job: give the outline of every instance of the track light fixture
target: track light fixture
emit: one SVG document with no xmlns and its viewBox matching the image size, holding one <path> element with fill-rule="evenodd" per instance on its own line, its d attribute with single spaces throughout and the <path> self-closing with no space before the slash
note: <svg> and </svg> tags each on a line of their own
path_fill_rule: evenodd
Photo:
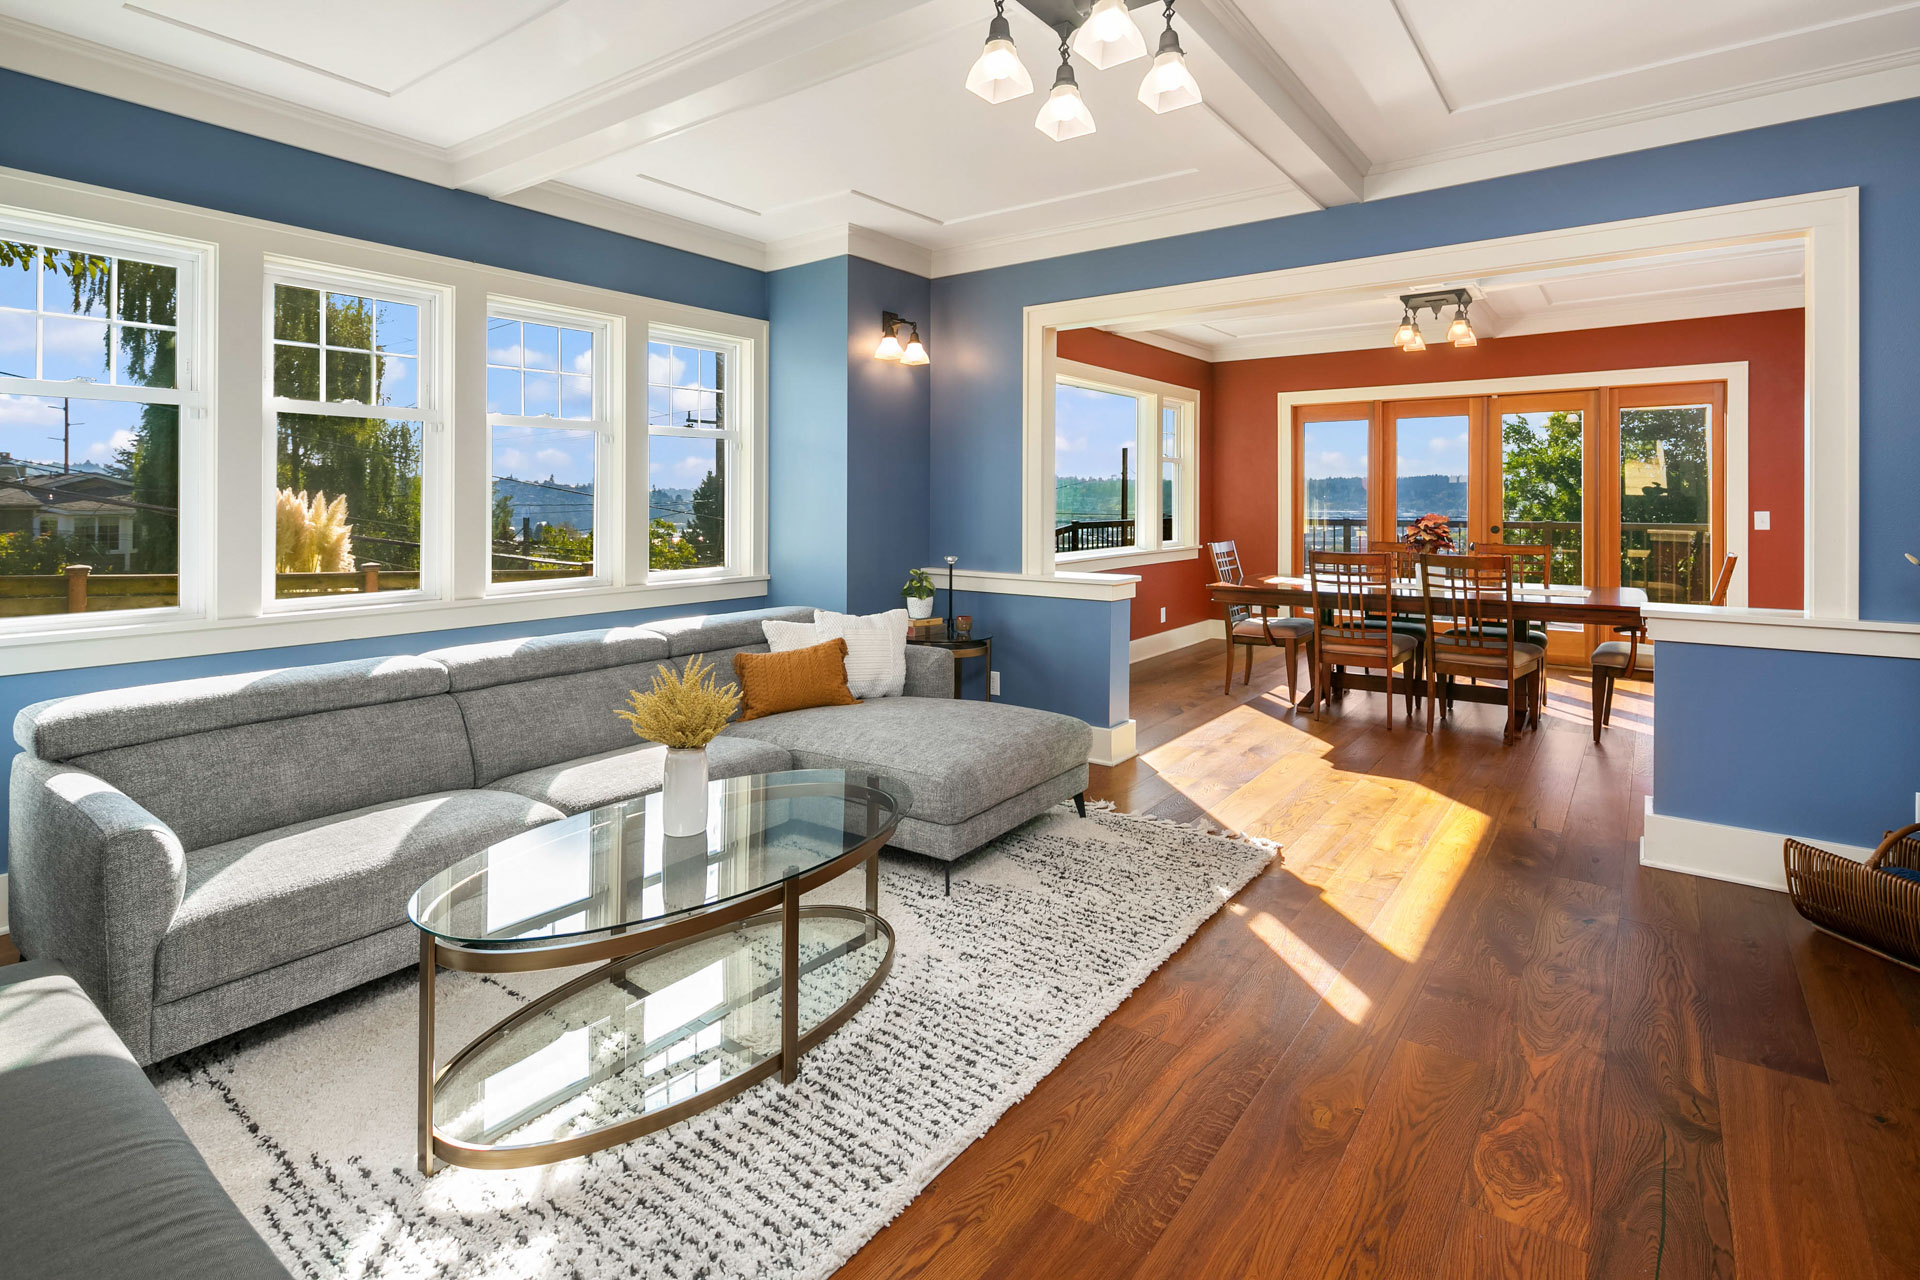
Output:
<svg viewBox="0 0 1920 1280">
<path fill-rule="evenodd" d="M 990 24 L 988 36 L 981 53 L 970 71 L 966 84 L 968 90 L 991 104 L 1027 95 L 1033 91 L 1032 80 L 1019 58 L 1004 11 L 1004 0 L 995 0 L 996 15 Z"/>
<path fill-rule="evenodd" d="M 1070 0 L 1019 0 L 1024 6 L 1058 33 L 1061 62 L 1051 90 L 1036 119 L 1036 128 L 1058 142 L 1096 132 L 1093 117 L 1082 95 L 1071 64 L 1071 54 L 1076 51 L 1096 69 L 1105 69 L 1146 56 L 1146 42 L 1130 11 L 1141 0 Z M 967 77 L 966 88 L 991 104 L 1032 93 L 1033 83 L 1017 54 L 1003 0 L 997 0 L 985 45 Z M 1161 0 L 1165 23 L 1156 54 L 1137 94 L 1139 101 L 1158 114 L 1201 103 L 1202 97 L 1173 26 L 1176 0 Z"/>
<path fill-rule="evenodd" d="M 1392 344 L 1403 351 L 1414 352 L 1425 350 L 1427 345 L 1418 327 L 1418 314 L 1423 309 L 1430 309 L 1436 320 L 1447 305 L 1455 308 L 1455 314 L 1445 334 L 1445 341 L 1457 347 L 1469 347 L 1477 344 L 1477 338 L 1467 315 L 1472 302 L 1470 291 L 1463 287 L 1400 295 L 1404 316 L 1393 334 Z"/>
<path fill-rule="evenodd" d="M 873 354 L 876 359 L 912 366 L 925 366 L 931 361 L 918 333 L 917 322 L 904 319 L 894 312 L 882 311 L 882 335 Z M 910 335 L 904 347 L 900 340 L 899 333 L 904 327 Z"/>
</svg>

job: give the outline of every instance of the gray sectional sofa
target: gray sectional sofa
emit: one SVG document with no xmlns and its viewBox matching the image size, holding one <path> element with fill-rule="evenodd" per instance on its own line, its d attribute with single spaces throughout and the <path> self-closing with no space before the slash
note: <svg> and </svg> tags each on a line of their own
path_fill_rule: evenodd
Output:
<svg viewBox="0 0 1920 1280">
<path fill-rule="evenodd" d="M 418 937 L 404 915 L 408 897 L 430 874 L 491 843 L 570 813 L 658 789 L 664 748 L 639 743 L 612 712 L 662 664 L 680 666 L 699 653 L 729 676 L 734 652 L 764 651 L 763 620 L 811 620 L 812 609 L 771 609 L 458 647 L 427 653 L 141 687 L 39 703 L 19 713 L 11 788 L 10 926 L 21 953 L 65 965 L 140 1061 L 147 1064 L 414 963 Z M 949 862 L 1086 788 L 1090 733 L 1081 720 L 1029 708 L 952 700 L 951 655 L 931 647 L 909 647 L 906 697 L 787 713 L 732 725 L 709 749 L 714 777 L 799 767 L 867 767 L 904 779 L 910 794 L 894 845 Z"/>
</svg>

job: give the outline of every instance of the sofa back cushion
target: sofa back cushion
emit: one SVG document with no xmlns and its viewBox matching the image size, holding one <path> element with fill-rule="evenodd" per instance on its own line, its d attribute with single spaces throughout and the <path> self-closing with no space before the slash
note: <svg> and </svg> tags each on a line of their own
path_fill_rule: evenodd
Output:
<svg viewBox="0 0 1920 1280">
<path fill-rule="evenodd" d="M 766 621 L 813 622 L 816 611 L 810 607 L 775 607 L 727 613 L 696 615 L 650 622 L 647 629 L 667 639 L 672 657 L 683 657 L 696 653 L 710 654 L 752 646 L 764 652 L 765 635 L 762 624 Z"/>
<path fill-rule="evenodd" d="M 669 657 L 668 639 L 648 627 L 620 627 L 524 637 L 445 648 L 428 652 L 424 657 L 442 664 L 448 671 L 451 690 L 456 693 L 485 687 L 629 665 Z"/>
<path fill-rule="evenodd" d="M 46 761 L 69 761 L 83 755 L 224 728 L 447 693 L 448 673 L 440 663 L 419 657 L 394 656 L 212 677 L 96 692 L 39 703 L 20 710 L 13 730 L 20 747 Z"/>
<path fill-rule="evenodd" d="M 451 695 L 441 694 L 217 728 L 79 755 L 70 762 L 103 777 L 172 828 L 188 851 L 295 823 L 421 794 L 474 787 L 473 763 L 461 710 Z"/>
<path fill-rule="evenodd" d="M 626 707 L 628 691 L 647 689 L 657 669 L 673 670 L 677 663 L 665 661 L 635 663 L 592 671 L 491 685 L 454 694 L 464 714 L 473 756 L 476 784 L 483 787 L 517 773 L 639 744 L 630 726 L 614 713 Z"/>
</svg>

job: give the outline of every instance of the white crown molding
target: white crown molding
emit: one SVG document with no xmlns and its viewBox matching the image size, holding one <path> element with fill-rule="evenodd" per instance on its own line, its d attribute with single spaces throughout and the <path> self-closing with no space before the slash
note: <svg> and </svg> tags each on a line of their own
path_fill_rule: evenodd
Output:
<svg viewBox="0 0 1920 1280">
<path fill-rule="evenodd" d="M 1293 187 L 1263 189 L 1234 196 L 1198 200 L 1156 210 L 994 238 L 961 245 L 933 249 L 933 276 L 948 276 L 1093 250 L 1310 212 L 1319 207 L 1313 199 Z"/>
<path fill-rule="evenodd" d="M 758 270 L 766 269 L 767 250 L 759 241 L 559 182 L 550 182 L 503 197 L 501 202 Z"/>
<path fill-rule="evenodd" d="M 771 243 L 764 251 L 765 270 L 774 271 L 841 256 L 854 256 L 915 275 L 929 278 L 932 274 L 932 252 L 926 248 L 871 229 L 849 223 L 824 230 Z"/>
<path fill-rule="evenodd" d="M 1112 329 L 1102 329 L 1113 336 L 1155 347 L 1177 354 L 1209 362 L 1216 362 L 1221 359 L 1216 346 L 1157 331 L 1123 332 Z"/>
</svg>

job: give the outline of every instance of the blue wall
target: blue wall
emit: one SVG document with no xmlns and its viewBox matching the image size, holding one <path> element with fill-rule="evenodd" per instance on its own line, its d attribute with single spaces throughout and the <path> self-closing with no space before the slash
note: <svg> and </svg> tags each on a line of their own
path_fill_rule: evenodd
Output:
<svg viewBox="0 0 1920 1280">
<path fill-rule="evenodd" d="M 942 342 L 933 370 L 931 542 L 937 553 L 956 552 L 973 567 L 1014 571 L 1020 563 L 1022 308 L 1029 305 L 1841 187 L 1861 187 L 1861 488 L 1863 617 L 1920 620 L 1920 575 L 1900 555 L 1912 547 L 1913 493 L 1920 488 L 1920 433 L 1912 427 L 1912 407 L 1920 398 L 1920 362 L 1910 358 L 1912 298 L 1920 286 L 1920 102 L 1910 101 L 1397 198 L 935 280 L 932 309 Z"/>
<path fill-rule="evenodd" d="M 1871 848 L 1887 830 L 1911 820 L 1920 776 L 1920 661 L 1663 642 L 1658 645 L 1653 796 L 1659 813 Z"/>
<path fill-rule="evenodd" d="M 769 290 L 772 329 L 770 519 L 777 536 L 770 552 L 775 601 L 866 613 L 899 607 L 906 571 L 927 564 L 929 371 L 873 359 L 883 310 L 921 321 L 922 341 L 936 348 L 928 321 L 929 281 L 858 257 L 843 256 L 770 273 Z"/>
<path fill-rule="evenodd" d="M 0 69 L 0 165 L 13 168 L 478 263 L 764 319 L 768 315 L 764 272 L 591 227 L 21 74 Z"/>
<path fill-rule="evenodd" d="M 847 601 L 848 394 L 846 337 L 848 326 L 848 258 L 844 256 L 769 273 L 768 286 L 770 310 L 769 493 L 771 601 L 784 604 L 808 604 L 845 612 Z"/>
</svg>

